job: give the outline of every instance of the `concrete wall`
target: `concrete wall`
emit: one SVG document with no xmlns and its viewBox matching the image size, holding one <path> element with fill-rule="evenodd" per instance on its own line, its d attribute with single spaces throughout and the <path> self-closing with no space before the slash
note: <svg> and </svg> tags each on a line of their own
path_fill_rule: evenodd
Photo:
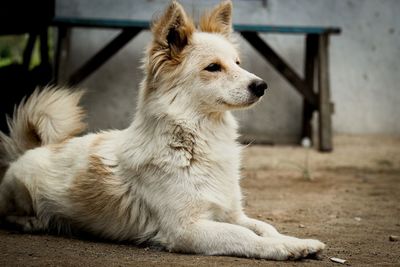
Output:
<svg viewBox="0 0 400 267">
<path fill-rule="evenodd" d="M 400 62 L 400 1 L 394 0 L 260 0 L 236 0 L 234 4 L 234 22 L 243 23 L 297 25 L 328 25 L 339 26 L 344 30 L 342 34 L 331 38 L 330 60 L 332 96 L 336 110 L 333 120 L 334 131 L 341 133 L 400 133 Z M 90 89 L 90 93 L 84 102 L 89 112 L 89 124 L 91 129 L 122 128 L 128 125 L 134 112 L 138 85 L 142 76 L 139 67 L 143 49 L 151 37 L 150 32 L 143 32 L 81 85 Z M 250 110 L 235 113 L 242 123 L 242 132 L 255 138 L 279 143 L 297 141 L 300 133 L 302 100 L 296 91 L 281 77 L 244 41 L 240 39 L 242 51 L 243 66 L 266 80 L 271 89 L 261 104 Z M 74 16 L 89 17 L 151 19 L 155 12 L 160 12 L 168 1 L 156 0 L 99 0 L 95 1 L 83 0 L 57 0 L 57 15 L 62 16 Z M 83 63 L 107 42 L 119 33 L 114 30 L 74 29 L 70 38 L 69 52 L 61 72 L 64 77 Z M 262 34 L 263 38 L 292 65 L 299 74 L 303 73 L 304 37 L 292 35 Z M 217 1 L 181 0 L 188 12 L 198 18 L 201 9 L 212 7 Z"/>
</svg>

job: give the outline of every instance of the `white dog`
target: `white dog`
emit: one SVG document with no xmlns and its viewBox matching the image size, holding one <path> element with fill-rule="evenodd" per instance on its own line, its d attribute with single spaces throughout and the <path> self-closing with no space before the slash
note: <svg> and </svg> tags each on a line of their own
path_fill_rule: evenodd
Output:
<svg viewBox="0 0 400 267">
<path fill-rule="evenodd" d="M 198 30 L 178 3 L 172 2 L 165 12 L 152 26 L 153 40 L 147 51 L 144 62 L 144 77 L 141 87 L 135 119 L 127 129 L 110 131 L 76 137 L 86 127 L 81 121 L 83 113 L 78 103 L 83 93 L 59 88 L 47 88 L 35 92 L 15 110 L 13 119 L 9 121 L 10 136 L 0 133 L 0 160 L 3 178 L 0 188 L 0 216 L 4 221 L 20 226 L 24 231 L 69 230 L 74 229 L 112 240 L 157 243 L 170 251 L 214 255 L 227 255 L 281 260 L 302 258 L 319 254 L 325 245 L 317 240 L 295 238 L 280 234 L 272 225 L 245 216 L 242 206 L 242 197 L 239 180 L 241 146 L 237 142 L 237 124 L 229 110 L 249 107 L 258 101 L 268 86 L 261 79 L 241 68 L 238 52 L 230 41 L 232 4 L 227 0 L 202 17 Z"/>
</svg>

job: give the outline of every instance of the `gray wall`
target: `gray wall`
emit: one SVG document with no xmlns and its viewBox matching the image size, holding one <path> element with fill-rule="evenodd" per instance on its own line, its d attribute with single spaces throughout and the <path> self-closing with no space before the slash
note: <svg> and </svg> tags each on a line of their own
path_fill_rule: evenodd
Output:
<svg viewBox="0 0 400 267">
<path fill-rule="evenodd" d="M 234 4 L 234 22 L 263 24 L 340 26 L 343 30 L 342 34 L 331 38 L 330 60 L 332 97 L 335 104 L 335 113 L 333 119 L 334 131 L 340 133 L 400 133 L 400 87 L 399 63 L 400 55 L 400 1 L 394 0 L 267 0 L 236 0 Z M 92 130 L 108 128 L 123 128 L 129 124 L 135 109 L 137 90 L 142 74 L 139 68 L 143 50 L 151 37 L 149 32 L 143 32 L 81 85 L 91 90 L 84 103 L 89 112 L 89 125 Z M 242 52 L 243 66 L 266 80 L 271 89 L 261 104 L 250 110 L 235 113 L 241 122 L 243 133 L 259 140 L 267 140 L 279 143 L 297 141 L 300 133 L 302 100 L 296 91 L 282 78 L 244 41 L 239 38 Z M 89 17 L 151 19 L 155 12 L 160 12 L 168 1 L 156 0 L 113 0 L 57 0 L 57 15 Z M 113 30 L 75 29 L 70 36 L 68 54 L 62 68 L 62 76 L 66 76 L 84 62 L 106 43 L 119 33 Z M 304 40 L 303 36 L 269 34 L 261 36 L 292 65 L 299 74 L 303 73 L 303 62 Z M 217 1 L 180 0 L 189 13 L 197 18 L 201 10 L 213 6 Z"/>
</svg>

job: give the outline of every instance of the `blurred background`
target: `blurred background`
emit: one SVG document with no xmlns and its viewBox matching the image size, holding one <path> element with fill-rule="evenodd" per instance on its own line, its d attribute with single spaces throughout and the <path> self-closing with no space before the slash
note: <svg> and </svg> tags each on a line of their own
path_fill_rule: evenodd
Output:
<svg viewBox="0 0 400 267">
<path fill-rule="evenodd" d="M 336 26 L 342 29 L 342 34 L 331 36 L 329 53 L 330 57 L 330 80 L 332 101 L 335 105 L 333 120 L 333 133 L 346 134 L 400 134 L 400 62 L 400 18 L 398 14 L 400 7 L 400 2 L 396 0 L 301 0 L 234 0 L 234 23 L 310 26 Z M 135 110 L 138 85 L 143 76 L 140 66 L 144 48 L 151 39 L 150 31 L 143 31 L 78 86 L 89 89 L 89 93 L 84 100 L 84 104 L 89 113 L 88 119 L 90 130 L 113 128 L 122 129 L 130 123 Z M 283 77 L 278 74 L 251 46 L 238 35 L 242 57 L 242 66 L 267 81 L 270 89 L 262 102 L 253 109 L 234 113 L 240 119 L 241 131 L 248 139 L 258 142 L 282 144 L 298 142 L 301 131 L 302 98 Z M 161 0 L 55 0 L 55 16 L 87 18 L 151 20 L 155 14 L 160 13 L 168 2 Z M 66 78 L 120 32 L 116 29 L 103 29 L 73 28 L 67 36 L 59 71 L 59 80 L 62 85 Z M 304 52 L 305 48 L 304 35 L 276 34 L 261 34 L 262 38 L 289 63 L 301 77 L 304 70 Z M 0 66 L 22 61 L 23 50 L 28 39 L 26 35 L 0 35 Z M 220 1 L 210 1 L 181 0 L 187 11 L 197 19 L 203 10 L 210 8 Z M 50 61 L 54 59 L 55 42 L 57 34 L 56 28 L 50 28 L 48 41 Z M 40 63 L 40 52 L 37 44 L 29 66 L 31 70 Z M 1 86 L 3 92 L 14 89 Z"/>
</svg>

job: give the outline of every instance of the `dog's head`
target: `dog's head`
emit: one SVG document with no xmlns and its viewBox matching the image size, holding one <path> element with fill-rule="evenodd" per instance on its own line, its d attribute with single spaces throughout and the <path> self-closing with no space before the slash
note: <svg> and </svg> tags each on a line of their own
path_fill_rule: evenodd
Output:
<svg viewBox="0 0 400 267">
<path fill-rule="evenodd" d="M 201 17 L 198 31 L 194 24 L 185 12 L 181 5 L 173 1 L 163 14 L 152 26 L 153 40 L 147 54 L 145 62 L 147 90 L 144 94 L 148 96 L 153 95 L 169 98 L 171 104 L 185 105 L 189 104 L 198 111 L 215 112 L 248 107 L 257 102 L 267 89 L 267 85 L 262 79 L 240 67 L 240 58 L 235 46 L 231 41 L 232 23 L 232 5 L 231 1 L 222 2 L 210 12 Z"/>
</svg>

